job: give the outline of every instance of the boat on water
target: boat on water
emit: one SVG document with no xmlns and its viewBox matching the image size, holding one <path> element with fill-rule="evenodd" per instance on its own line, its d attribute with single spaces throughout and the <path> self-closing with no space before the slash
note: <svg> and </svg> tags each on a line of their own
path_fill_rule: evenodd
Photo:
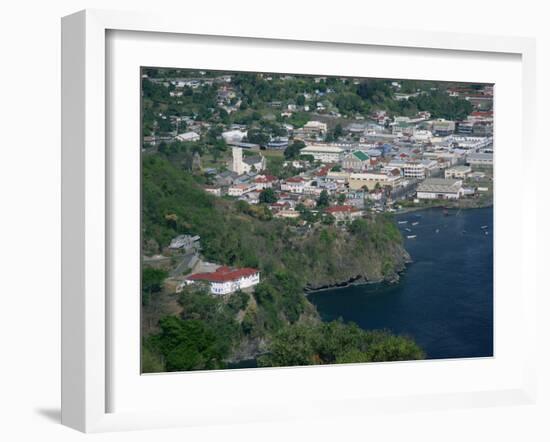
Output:
<svg viewBox="0 0 550 442">
<path fill-rule="evenodd" d="M 409 221 L 406 220 L 402 220 L 404 221 L 398 221 L 398 224 L 405 224 Z"/>
<path fill-rule="evenodd" d="M 413 231 L 409 228 L 406 228 L 404 229 L 408 232 L 409 232 Z"/>
<path fill-rule="evenodd" d="M 436 228 L 435 233 L 439 233 L 439 229 L 437 229 Z"/>
<path fill-rule="evenodd" d="M 444 216 L 448 216 L 449 215 L 449 211 L 447 209 L 443 209 L 443 214 Z"/>
<path fill-rule="evenodd" d="M 487 225 L 483 225 L 482 227 L 481 225 L 481 229 L 485 230 L 486 229 L 489 227 Z"/>
<path fill-rule="evenodd" d="M 417 235 L 407 235 L 407 239 L 415 239 Z"/>
<path fill-rule="evenodd" d="M 413 221 L 412 226 L 415 226 L 419 224 L 419 222 L 414 222 Z"/>
</svg>

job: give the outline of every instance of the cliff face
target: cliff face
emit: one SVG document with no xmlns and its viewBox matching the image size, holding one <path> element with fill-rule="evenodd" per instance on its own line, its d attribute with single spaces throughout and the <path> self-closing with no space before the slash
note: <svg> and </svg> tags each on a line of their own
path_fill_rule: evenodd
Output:
<svg viewBox="0 0 550 442">
<path fill-rule="evenodd" d="M 339 246 L 335 258 L 335 262 L 331 264 L 330 272 L 325 271 L 325 263 L 319 262 L 315 264 L 307 276 L 306 291 L 311 291 L 335 287 L 345 286 L 352 284 L 388 281 L 395 282 L 399 280 L 399 273 L 405 270 L 405 265 L 411 261 L 409 254 L 400 244 L 388 244 L 383 253 L 377 252 L 362 247 L 357 248 L 350 242 Z"/>
<path fill-rule="evenodd" d="M 400 236 L 395 234 L 390 220 L 376 220 L 372 219 L 364 223 L 369 226 L 370 232 L 354 233 L 336 229 L 315 234 L 307 238 L 303 244 L 305 260 L 300 268 L 305 281 L 305 289 L 309 291 L 333 287 L 343 286 L 353 283 L 359 283 L 389 281 L 396 281 L 410 259 L 408 252 L 404 249 Z M 392 231 L 391 235 L 381 235 L 379 231 Z"/>
</svg>

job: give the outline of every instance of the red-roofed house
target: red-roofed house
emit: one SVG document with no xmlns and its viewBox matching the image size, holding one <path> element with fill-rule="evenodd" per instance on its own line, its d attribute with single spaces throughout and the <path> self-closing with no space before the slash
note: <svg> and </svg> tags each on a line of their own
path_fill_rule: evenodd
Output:
<svg viewBox="0 0 550 442">
<path fill-rule="evenodd" d="M 210 290 L 212 294 L 221 295 L 232 293 L 238 290 L 254 286 L 260 282 L 260 271 L 252 268 L 231 268 L 223 265 L 213 272 L 205 273 L 196 273 L 186 278 L 186 284 L 192 284 L 198 281 L 206 282 L 210 284 Z"/>
<path fill-rule="evenodd" d="M 303 193 L 305 182 L 303 178 L 299 177 L 293 177 L 287 179 L 283 182 L 281 184 L 281 190 L 283 191 L 287 191 L 293 193 Z"/>
<path fill-rule="evenodd" d="M 269 175 L 258 175 L 254 180 L 255 185 L 257 190 L 262 190 L 268 188 L 272 188 L 274 183 L 277 181 L 277 178 L 273 176 Z"/>
<path fill-rule="evenodd" d="M 362 216 L 362 211 L 355 207 L 347 205 L 337 205 L 326 208 L 325 212 L 330 214 L 338 221 L 352 221 Z"/>
</svg>

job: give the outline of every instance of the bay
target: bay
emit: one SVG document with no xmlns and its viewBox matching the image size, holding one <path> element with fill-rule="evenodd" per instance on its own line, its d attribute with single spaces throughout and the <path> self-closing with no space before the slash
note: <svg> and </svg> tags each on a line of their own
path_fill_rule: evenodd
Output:
<svg viewBox="0 0 550 442">
<path fill-rule="evenodd" d="M 386 329 L 394 333 L 410 336 L 423 348 L 429 359 L 481 357 L 493 356 L 493 208 L 450 210 L 447 214 L 441 209 L 432 209 L 400 215 L 396 219 L 405 239 L 405 246 L 413 261 L 403 273 L 398 284 L 364 284 L 309 294 L 309 299 L 317 308 L 324 322 L 341 318 L 346 322 L 351 321 L 366 329 Z"/>
</svg>

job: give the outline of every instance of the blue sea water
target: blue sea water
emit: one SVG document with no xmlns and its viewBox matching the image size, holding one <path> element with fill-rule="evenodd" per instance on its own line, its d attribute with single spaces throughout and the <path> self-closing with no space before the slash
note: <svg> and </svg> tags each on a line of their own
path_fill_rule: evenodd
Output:
<svg viewBox="0 0 550 442">
<path fill-rule="evenodd" d="M 365 329 L 385 329 L 412 337 L 426 352 L 429 359 L 493 356 L 493 208 L 458 210 L 451 210 L 446 217 L 442 209 L 432 209 L 397 216 L 398 225 L 405 238 L 405 246 L 413 260 L 396 284 L 364 284 L 309 294 L 309 298 L 317 308 L 323 320 L 329 321 L 340 318 L 347 322 L 352 321 Z M 416 235 L 416 238 L 406 239 L 407 235 Z"/>
</svg>

